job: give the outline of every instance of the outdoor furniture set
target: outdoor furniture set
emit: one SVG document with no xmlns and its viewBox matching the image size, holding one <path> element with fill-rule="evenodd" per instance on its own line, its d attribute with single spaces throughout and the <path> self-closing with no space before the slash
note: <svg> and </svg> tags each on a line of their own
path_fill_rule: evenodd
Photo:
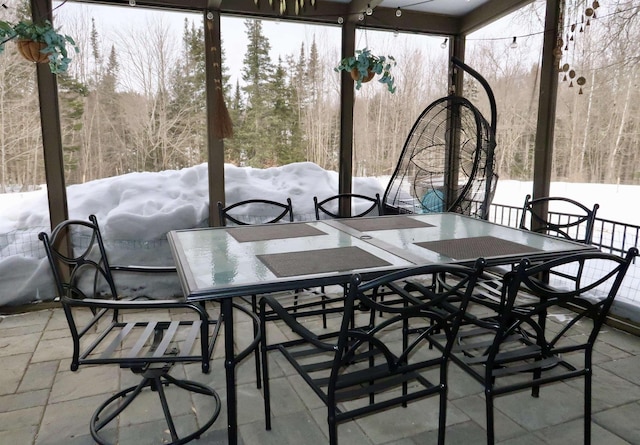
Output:
<svg viewBox="0 0 640 445">
<path fill-rule="evenodd" d="M 217 391 L 203 384 L 170 376 L 172 363 L 199 362 L 203 373 L 209 373 L 213 348 L 220 328 L 224 333 L 228 443 L 238 444 L 235 366 L 251 353 L 256 357 L 257 384 L 264 390 L 266 429 L 271 429 L 269 357 L 278 350 L 327 406 L 329 444 L 338 444 L 338 423 L 431 396 L 438 397 L 438 444 L 445 444 L 448 367 L 453 362 L 485 387 L 488 444 L 494 443 L 494 397 L 528 388 L 535 398 L 546 384 L 577 377 L 584 377 L 584 444 L 590 443 L 592 358 L 594 344 L 627 269 L 638 251 L 631 248 L 624 258 L 602 253 L 588 243 L 597 205 L 580 223 L 552 222 L 543 231 L 534 216 L 533 231 L 523 217 L 521 230 L 454 213 L 383 215 L 380 196 L 340 195 L 324 200 L 314 199 L 317 221 L 294 222 L 292 204 L 257 199 L 218 208 L 223 227 L 170 231 L 168 237 L 177 268 L 173 269 L 126 268 L 110 266 L 96 219 L 64 221 L 49 234 L 41 233 L 73 339 L 72 371 L 86 365 L 116 364 L 141 376 L 140 383 L 113 395 L 96 410 L 90 421 L 90 431 L 97 443 L 110 443 L 108 423 L 125 414 L 127 407 L 146 387 L 158 393 L 173 445 L 199 438 L 215 421 L 222 407 Z M 173 273 L 177 272 L 185 296 L 174 301 L 119 298 L 114 274 L 128 272 Z M 163 387 L 172 385 L 200 396 L 209 410 L 205 420 L 189 433 L 177 432 Z M 236 351 L 233 324 L 238 310 L 251 318 L 255 337 L 242 351 Z M 255 226 L 233 213 L 243 205 L 274 206 L 275 214 Z M 368 199 L 369 208 L 350 218 L 339 218 L 340 213 L 326 206 L 341 199 Z M 268 323 L 284 323 L 298 338 L 272 344 L 266 334 Z M 573 309 L 560 332 L 548 330 L 547 313 L 557 307 Z M 565 340 L 586 316 L 592 319 L 592 329 L 581 337 L 584 341 Z M 541 202 L 527 198 L 525 205 L 529 219 Z M 213 303 L 220 306 L 220 318 L 212 318 L 204 305 Z M 167 318 L 168 309 L 184 311 L 178 319 Z M 331 296 L 325 286 L 343 286 Z M 583 238 L 566 232 L 575 229 Z M 322 328 L 314 321 L 322 317 Z"/>
</svg>

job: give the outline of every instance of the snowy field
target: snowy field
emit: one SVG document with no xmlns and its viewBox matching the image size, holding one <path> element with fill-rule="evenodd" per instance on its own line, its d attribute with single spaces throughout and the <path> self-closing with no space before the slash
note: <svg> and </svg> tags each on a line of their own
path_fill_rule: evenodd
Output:
<svg viewBox="0 0 640 445">
<path fill-rule="evenodd" d="M 111 264 L 172 265 L 172 260 L 165 236 L 168 230 L 208 226 L 207 165 L 203 164 L 194 167 L 157 173 L 134 173 L 67 187 L 70 218 L 86 219 L 89 214 L 96 214 L 109 248 Z M 45 255 L 37 237 L 37 231 L 50 230 L 46 189 L 32 192 L 0 194 L 0 306 L 25 303 L 52 298 L 52 281 L 46 260 L 38 256 Z M 227 203 L 260 197 L 281 201 L 291 198 L 296 220 L 314 220 L 313 195 L 320 199 L 337 193 L 338 172 L 327 171 L 312 163 L 298 163 L 268 169 L 241 168 L 230 165 L 225 165 L 226 195 Z M 640 186 L 552 183 L 550 195 L 569 197 L 590 206 L 599 202 L 598 217 L 640 226 L 640 210 L 633 204 L 640 193 Z M 532 182 L 499 181 L 494 200 L 496 204 L 521 206 L 526 194 L 532 191 Z M 389 178 L 354 178 L 353 191 L 367 195 L 383 194 Z M 168 291 L 180 294 L 177 280 L 161 281 L 137 291 L 156 296 Z M 130 287 L 139 287 L 140 282 L 131 282 Z M 640 301 L 634 294 L 630 300 Z M 16 246 L 23 250 L 16 255 Z M 118 282 L 126 288 L 128 283 Z"/>
</svg>

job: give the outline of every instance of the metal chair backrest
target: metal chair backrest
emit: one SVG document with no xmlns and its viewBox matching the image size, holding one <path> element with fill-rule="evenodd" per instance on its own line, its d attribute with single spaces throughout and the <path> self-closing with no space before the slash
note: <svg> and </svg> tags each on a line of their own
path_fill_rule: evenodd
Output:
<svg viewBox="0 0 640 445">
<path fill-rule="evenodd" d="M 86 298 L 106 298 L 117 299 L 117 292 L 101 234 L 96 217 L 91 214 L 89 221 L 79 220 L 70 220 L 64 221 L 54 228 L 50 236 L 43 232 L 39 234 L 39 238 L 43 241 L 56 286 L 57 296 L 64 303 L 67 299 L 78 300 Z M 65 253 L 68 246 L 69 253 Z"/>
<path fill-rule="evenodd" d="M 381 203 L 380 195 L 376 193 L 375 197 L 366 196 L 361 194 L 346 193 L 331 196 L 320 201 L 317 196 L 313 196 L 316 219 L 320 219 L 322 215 L 334 218 L 373 216 L 381 216 L 385 214 Z M 363 209 L 348 216 L 342 216 L 340 213 L 340 204 L 341 200 L 349 200 L 352 209 L 361 206 L 365 206 Z"/>
<path fill-rule="evenodd" d="M 596 215 L 599 205 L 595 204 L 592 209 L 574 200 L 563 197 L 544 197 L 532 200 L 531 195 L 527 195 L 523 207 L 519 228 L 529 230 L 583 243 L 590 244 L 592 239 Z M 548 212 L 547 217 L 543 218 L 541 211 L 543 206 L 551 204 L 563 205 L 561 211 Z"/>
<path fill-rule="evenodd" d="M 218 202 L 219 217 L 222 225 L 226 226 L 228 222 L 238 225 L 267 224 L 281 222 L 287 218 L 289 222 L 293 222 L 294 218 L 291 199 L 287 197 L 286 204 L 272 200 L 262 199 L 253 199 L 240 201 L 225 207 L 221 202 Z M 235 216 L 234 212 L 239 212 Z"/>
</svg>

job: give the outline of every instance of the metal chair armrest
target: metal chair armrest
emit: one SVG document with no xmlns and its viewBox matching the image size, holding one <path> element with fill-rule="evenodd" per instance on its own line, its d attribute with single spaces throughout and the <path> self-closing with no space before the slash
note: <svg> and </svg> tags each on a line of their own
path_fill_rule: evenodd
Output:
<svg viewBox="0 0 640 445">
<path fill-rule="evenodd" d="M 265 308 L 267 304 L 273 312 L 292 329 L 292 330 L 306 341 L 321 349 L 329 351 L 333 351 L 337 348 L 335 344 L 327 343 L 320 340 L 319 336 L 308 329 L 298 322 L 295 316 L 291 315 L 274 297 L 269 295 L 270 296 L 264 296 L 260 301 L 260 317 L 264 318 L 266 313 Z"/>
</svg>

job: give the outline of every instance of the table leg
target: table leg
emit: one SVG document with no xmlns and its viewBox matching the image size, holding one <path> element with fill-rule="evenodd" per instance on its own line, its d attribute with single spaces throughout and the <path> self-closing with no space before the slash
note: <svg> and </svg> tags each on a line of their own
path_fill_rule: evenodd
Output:
<svg viewBox="0 0 640 445">
<path fill-rule="evenodd" d="M 234 338 L 233 307 L 231 298 L 226 298 L 221 300 L 221 309 L 223 317 L 225 342 L 225 362 L 226 382 L 228 433 L 228 441 L 229 445 L 236 445 L 238 440 L 237 433 L 237 395 L 235 381 L 235 367 L 236 363 L 234 347 Z"/>
</svg>

